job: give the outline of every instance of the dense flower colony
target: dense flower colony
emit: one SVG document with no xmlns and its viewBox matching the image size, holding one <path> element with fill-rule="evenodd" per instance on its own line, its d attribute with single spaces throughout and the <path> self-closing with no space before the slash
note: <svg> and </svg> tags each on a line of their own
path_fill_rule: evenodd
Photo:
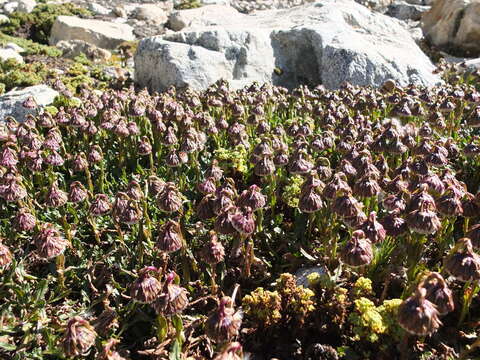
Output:
<svg viewBox="0 0 480 360">
<path fill-rule="evenodd" d="M 478 344 L 471 335 L 479 325 L 480 235 L 480 143 L 477 130 L 480 124 L 479 74 L 446 72 L 448 83 L 435 88 L 401 87 L 388 80 L 380 90 L 346 85 L 336 91 L 303 87 L 290 92 L 281 87 L 255 85 L 234 92 L 222 81 L 203 92 L 169 90 L 159 95 L 130 89 L 100 92 L 86 88 L 80 92 L 78 106 L 38 109 L 33 97 L 23 105 L 37 112 L 21 123 L 8 117 L 0 131 L 0 194 L 1 200 L 0 283 L 0 356 L 15 359 L 36 359 L 80 357 L 103 359 L 242 359 L 246 352 L 264 358 L 315 359 L 369 358 L 374 353 L 399 359 L 400 353 L 428 354 L 430 359 L 473 354 Z M 310 275 L 302 286 L 291 273 L 315 265 L 324 269 Z M 59 80 L 54 85 L 66 98 L 73 96 Z"/>
</svg>

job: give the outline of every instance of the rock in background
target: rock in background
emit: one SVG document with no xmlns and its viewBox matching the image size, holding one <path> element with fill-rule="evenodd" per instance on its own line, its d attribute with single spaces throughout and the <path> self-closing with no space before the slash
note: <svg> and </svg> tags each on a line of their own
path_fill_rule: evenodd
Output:
<svg viewBox="0 0 480 360">
<path fill-rule="evenodd" d="M 113 49 L 125 41 L 131 41 L 135 39 L 132 27 L 126 24 L 121 24 L 97 20 L 87 19 L 83 19 L 73 16 L 59 16 L 56 20 L 51 31 L 50 44 L 54 45 L 63 40 L 81 40 L 105 49 Z"/>
<path fill-rule="evenodd" d="M 140 86 L 146 86 L 151 90 L 162 91 L 172 85 L 202 89 L 221 78 L 231 81 L 234 85 L 241 86 L 252 81 L 269 82 L 290 88 L 303 84 L 314 85 L 323 84 L 329 88 L 338 88 L 345 80 L 355 85 L 378 86 L 390 77 L 402 85 L 410 83 L 429 85 L 437 83 L 439 78 L 432 74 L 434 67 L 399 21 L 371 11 L 365 7 L 349 0 L 326 0 L 318 3 L 285 10 L 266 11 L 252 15 L 237 15 L 236 20 L 222 26 L 211 26 L 189 27 L 180 32 L 145 39 L 140 42 L 135 58 L 135 78 Z"/>
<path fill-rule="evenodd" d="M 455 54 L 456 53 L 465 56 L 480 56 L 480 0 L 436 0 L 429 12 L 425 13 L 422 19 L 423 24 L 422 28 L 426 37 L 432 44 L 449 53 Z"/>
</svg>

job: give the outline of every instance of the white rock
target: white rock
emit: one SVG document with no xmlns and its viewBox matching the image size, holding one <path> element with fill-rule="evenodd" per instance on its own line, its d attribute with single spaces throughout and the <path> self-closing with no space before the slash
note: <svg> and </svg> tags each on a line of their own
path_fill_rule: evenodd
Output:
<svg viewBox="0 0 480 360">
<path fill-rule="evenodd" d="M 88 4 L 88 6 L 89 10 L 98 15 L 102 15 L 106 16 L 110 14 L 111 12 L 111 10 L 97 3 L 93 2 L 92 2 Z"/>
<path fill-rule="evenodd" d="M 480 0 L 436 0 L 433 4 L 431 10 L 423 15 L 422 20 L 423 24 L 422 28 L 426 38 L 436 46 L 446 51 L 451 50 L 472 57 L 480 56 Z"/>
<path fill-rule="evenodd" d="M 11 49 L 18 53 L 24 52 L 25 50 L 23 48 L 16 44 L 12 42 L 10 42 L 5 45 L 6 50 L 7 49 Z"/>
<path fill-rule="evenodd" d="M 376 11 L 380 11 L 382 12 L 386 10 L 389 5 L 394 1 L 392 0 L 355 0 L 356 2 L 369 8 Z"/>
<path fill-rule="evenodd" d="M 9 17 L 3 14 L 0 14 L 0 24 L 9 23 L 10 21 Z"/>
<path fill-rule="evenodd" d="M 12 1 L 14 2 L 9 2 L 5 4 L 4 4 L 3 8 L 5 13 L 9 15 L 16 11 L 19 5 L 20 4 L 16 1 Z"/>
<path fill-rule="evenodd" d="M 25 13 L 29 13 L 33 11 L 37 4 L 35 0 L 19 0 L 18 3 L 17 11 Z"/>
<path fill-rule="evenodd" d="M 411 4 L 418 5 L 432 5 L 434 1 L 435 0 L 406 0 L 406 2 Z"/>
<path fill-rule="evenodd" d="M 193 26 L 176 33 L 143 39 L 139 44 L 135 59 L 135 79 L 141 87 L 146 86 L 152 90 L 163 91 L 171 85 L 181 87 L 190 86 L 197 89 L 203 89 L 222 77 L 237 85 L 253 81 L 269 82 L 290 88 L 303 84 L 315 85 L 322 84 L 329 88 L 338 88 L 345 80 L 355 85 L 378 86 L 390 78 L 402 85 L 413 83 L 428 85 L 439 83 L 440 78 L 432 73 L 435 67 L 414 41 L 400 21 L 371 11 L 365 7 L 349 0 L 323 0 L 318 3 L 282 10 L 270 10 L 250 15 L 237 14 L 230 23 L 219 26 Z"/>
<path fill-rule="evenodd" d="M 3 62 L 9 59 L 14 59 L 18 61 L 16 62 L 23 63 L 23 61 L 24 63 L 23 58 L 18 52 L 13 49 L 9 48 L 0 48 L 0 60 Z"/>
<path fill-rule="evenodd" d="M 137 7 L 135 11 L 135 18 L 139 20 L 144 20 L 157 25 L 164 24 L 167 22 L 168 18 L 166 11 L 159 6 L 155 4 L 142 4 Z"/>
<path fill-rule="evenodd" d="M 421 20 L 422 14 L 430 10 L 430 6 L 426 6 L 411 4 L 407 2 L 403 1 L 399 1 L 390 5 L 387 10 L 386 14 L 401 20 L 412 20 L 416 21 Z"/>
<path fill-rule="evenodd" d="M 27 109 L 23 107 L 23 103 L 29 96 L 33 96 L 37 104 L 41 107 L 51 104 L 58 94 L 59 93 L 46 85 L 36 85 L 19 90 L 11 91 L 1 96 L 0 97 L 0 119 L 4 119 L 5 116 L 13 116 L 18 121 L 23 121 L 26 115 L 30 113 L 34 114 L 39 109 Z"/>
<path fill-rule="evenodd" d="M 125 41 L 132 41 L 136 39 L 133 33 L 133 29 L 130 25 L 98 20 L 83 19 L 73 16 L 59 16 L 54 23 L 49 41 L 52 46 L 63 40 L 82 40 L 95 45 L 101 48 L 108 49 L 113 49 L 121 43 Z"/>
<path fill-rule="evenodd" d="M 464 61 L 464 66 L 471 69 L 476 70 L 480 70 L 480 58 L 475 58 L 477 59 L 469 59 Z"/>
<path fill-rule="evenodd" d="M 229 6 L 231 5 L 231 1 L 229 0 L 201 0 L 202 4 L 207 5 L 216 5 Z"/>
<path fill-rule="evenodd" d="M 175 31 L 179 31 L 187 27 L 198 26 L 211 26 L 216 25 L 220 26 L 224 25 L 226 26 L 238 22 L 238 19 L 244 17 L 244 15 L 240 13 L 235 9 L 233 7 L 221 5 L 209 5 L 198 8 L 174 11 L 170 14 L 168 26 Z"/>
</svg>

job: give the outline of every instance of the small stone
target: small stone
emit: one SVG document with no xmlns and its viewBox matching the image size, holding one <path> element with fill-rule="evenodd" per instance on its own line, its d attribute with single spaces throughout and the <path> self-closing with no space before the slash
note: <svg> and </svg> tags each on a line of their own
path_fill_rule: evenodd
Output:
<svg viewBox="0 0 480 360">
<path fill-rule="evenodd" d="M 5 13 L 9 15 L 16 11 L 19 5 L 19 3 L 15 1 L 13 2 L 5 3 L 3 8 Z"/>
<path fill-rule="evenodd" d="M 111 58 L 111 52 L 105 49 L 100 48 L 94 45 L 81 40 L 71 40 L 67 41 L 63 40 L 63 41 L 58 42 L 56 46 L 63 52 L 63 57 L 72 59 L 79 55 L 84 54 L 91 60 L 95 62 L 100 61 L 106 61 Z"/>
<path fill-rule="evenodd" d="M 9 17 L 3 14 L 0 14 L 0 24 L 9 23 L 10 21 Z"/>
<path fill-rule="evenodd" d="M 3 62 L 10 59 L 15 59 L 18 63 L 22 63 L 24 62 L 22 56 L 18 54 L 18 52 L 10 48 L 1 48 L 0 51 L 0 60 Z"/>
<path fill-rule="evenodd" d="M 19 0 L 18 3 L 17 11 L 20 12 L 25 13 L 29 13 L 33 11 L 37 4 L 35 0 Z"/>
<path fill-rule="evenodd" d="M 98 15 L 108 16 L 111 12 L 111 10 L 97 3 L 93 2 L 91 3 L 89 3 L 88 6 L 89 10 Z"/>
<path fill-rule="evenodd" d="M 25 50 L 23 48 L 16 44 L 12 42 L 10 42 L 5 45 L 6 50 L 7 49 L 11 49 L 18 53 L 24 52 Z"/>
<path fill-rule="evenodd" d="M 167 13 L 160 7 L 154 4 L 144 4 L 137 7 L 135 13 L 135 18 L 139 20 L 144 20 L 154 24 L 165 24 L 168 19 Z"/>
</svg>

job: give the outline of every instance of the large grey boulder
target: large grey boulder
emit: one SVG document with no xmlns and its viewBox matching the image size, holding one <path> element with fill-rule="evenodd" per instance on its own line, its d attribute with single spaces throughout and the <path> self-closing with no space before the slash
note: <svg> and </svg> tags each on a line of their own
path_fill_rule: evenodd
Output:
<svg viewBox="0 0 480 360">
<path fill-rule="evenodd" d="M 36 85 L 19 90 L 11 91 L 1 96 L 0 97 L 0 119 L 3 119 L 7 116 L 13 116 L 18 121 L 24 121 L 26 114 L 34 114 L 44 106 L 51 104 L 59 93 L 46 85 Z M 34 98 L 38 106 L 38 109 L 28 109 L 23 106 L 24 101 L 31 96 Z"/>
<path fill-rule="evenodd" d="M 480 56 L 480 0 L 436 0 L 433 4 L 431 10 L 423 15 L 422 20 L 423 24 L 422 28 L 427 39 L 438 47 L 450 53 L 460 53 L 464 55 L 473 57 Z"/>
<path fill-rule="evenodd" d="M 439 76 L 433 74 L 434 66 L 417 45 L 400 21 L 371 11 L 365 7 L 348 0 L 324 0 L 318 3 L 285 10 L 273 10 L 250 15 L 239 14 L 229 25 L 215 26 L 189 27 L 180 32 L 143 39 L 140 43 L 135 58 L 135 78 L 139 85 L 161 91 L 172 85 L 202 89 L 221 78 L 231 81 L 235 85 L 241 85 L 252 81 L 269 82 L 290 88 L 303 84 L 317 85 L 321 83 L 330 88 L 337 88 L 345 81 L 358 85 L 369 85 L 378 86 L 390 78 L 403 85 L 410 83 L 430 85 L 440 82 Z"/>
<path fill-rule="evenodd" d="M 90 19 L 84 19 L 73 16 L 59 16 L 55 21 L 52 28 L 49 41 L 51 45 L 56 45 L 59 41 L 66 40 L 82 40 L 105 49 L 113 49 L 123 42 L 135 40 L 133 33 L 133 29 L 130 25 Z"/>
</svg>

